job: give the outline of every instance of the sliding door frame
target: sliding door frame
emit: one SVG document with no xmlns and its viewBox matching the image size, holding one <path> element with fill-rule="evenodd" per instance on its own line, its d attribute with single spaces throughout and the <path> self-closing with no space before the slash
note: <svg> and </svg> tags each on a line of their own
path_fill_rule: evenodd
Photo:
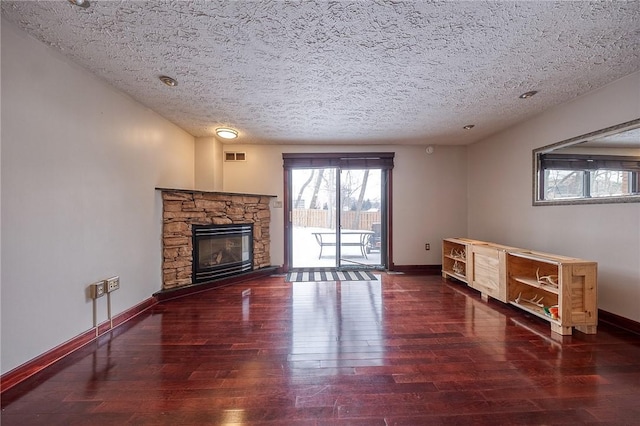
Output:
<svg viewBox="0 0 640 426">
<path fill-rule="evenodd" d="M 386 211 L 382 212 L 382 222 L 381 226 L 386 244 L 385 248 L 387 256 L 381 267 L 387 270 L 393 270 L 393 262 L 392 237 L 393 233 L 392 220 L 392 179 L 393 163 L 395 152 L 350 152 L 346 153 L 338 152 L 336 153 L 283 153 L 284 211 L 284 260 L 283 269 L 285 273 L 292 269 L 292 260 L 293 236 L 291 183 L 293 169 L 312 168 L 329 168 L 334 167 L 339 169 L 356 168 L 383 169 L 383 177 L 386 177 L 386 181 L 383 185 L 383 205 Z"/>
</svg>

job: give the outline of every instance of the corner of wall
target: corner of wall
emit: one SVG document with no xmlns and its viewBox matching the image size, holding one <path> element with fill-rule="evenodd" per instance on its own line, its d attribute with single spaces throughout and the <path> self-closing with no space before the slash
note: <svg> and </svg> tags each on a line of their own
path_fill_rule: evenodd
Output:
<svg viewBox="0 0 640 426">
<path fill-rule="evenodd" d="M 194 161 L 194 178 L 195 188 L 199 190 L 210 191 L 221 191 L 222 186 L 222 146 L 215 137 L 202 137 L 195 138 Z"/>
</svg>

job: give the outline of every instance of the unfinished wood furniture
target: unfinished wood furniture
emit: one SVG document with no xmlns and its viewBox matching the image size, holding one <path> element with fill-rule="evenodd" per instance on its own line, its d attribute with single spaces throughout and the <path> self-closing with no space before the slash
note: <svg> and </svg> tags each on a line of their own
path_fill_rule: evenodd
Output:
<svg viewBox="0 0 640 426">
<path fill-rule="evenodd" d="M 448 238 L 443 241 L 443 277 L 456 279 L 465 282 L 471 287 L 481 292 L 482 299 L 486 301 L 490 297 L 515 306 L 550 323 L 552 331 L 564 335 L 570 335 L 573 328 L 588 334 L 595 334 L 597 327 L 597 263 L 580 259 L 532 251 L 486 242 L 461 238 Z"/>
<path fill-rule="evenodd" d="M 509 303 L 550 322 L 552 331 L 564 335 L 570 335 L 573 328 L 588 334 L 595 334 L 597 326 L 597 263 L 589 261 L 544 253 L 532 252 L 511 252 L 507 254 L 508 292 Z M 552 307 L 557 307 L 557 314 L 553 311 Z"/>
<path fill-rule="evenodd" d="M 514 248 L 487 242 L 463 238 L 448 238 L 443 241 L 443 257 L 442 274 L 445 278 L 450 277 L 455 278 L 466 283 L 471 287 L 481 292 L 481 297 L 486 301 L 490 296 L 506 303 L 506 266 L 505 258 L 507 250 L 518 250 Z"/>
<path fill-rule="evenodd" d="M 442 249 L 442 275 L 444 278 L 451 277 L 467 283 L 469 282 L 469 278 L 467 264 L 467 255 L 470 251 L 470 246 L 475 241 L 461 238 L 448 238 L 443 240 Z"/>
<path fill-rule="evenodd" d="M 482 299 L 486 301 L 489 296 L 505 303 L 507 302 L 507 284 L 506 256 L 509 251 L 517 251 L 518 249 L 497 244 L 477 242 L 471 245 L 471 256 L 469 264 L 471 272 L 470 274 L 471 278 L 468 284 L 473 288 L 481 292 Z"/>
</svg>

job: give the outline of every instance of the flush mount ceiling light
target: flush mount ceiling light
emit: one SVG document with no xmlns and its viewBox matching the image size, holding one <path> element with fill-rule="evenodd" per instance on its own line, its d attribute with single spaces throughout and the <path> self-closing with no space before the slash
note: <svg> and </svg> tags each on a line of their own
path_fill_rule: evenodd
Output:
<svg viewBox="0 0 640 426">
<path fill-rule="evenodd" d="M 466 125 L 462 128 L 465 130 L 469 130 L 475 127 L 475 125 L 471 124 L 467 125 Z"/>
<path fill-rule="evenodd" d="M 236 130 L 228 128 L 217 128 L 215 131 L 217 136 L 218 136 L 224 139 L 234 139 L 238 137 L 238 133 Z"/>
<path fill-rule="evenodd" d="M 538 93 L 538 91 L 534 90 L 533 91 L 529 91 L 524 93 L 519 96 L 520 99 L 527 99 L 532 97 Z"/>
<path fill-rule="evenodd" d="M 165 77 L 164 75 L 159 77 L 160 81 L 161 81 L 166 85 L 170 87 L 174 87 L 178 85 L 178 82 L 174 78 L 166 76 Z"/>
<path fill-rule="evenodd" d="M 90 4 L 89 0 L 67 0 L 72 4 L 83 8 L 87 8 L 91 5 Z"/>
</svg>

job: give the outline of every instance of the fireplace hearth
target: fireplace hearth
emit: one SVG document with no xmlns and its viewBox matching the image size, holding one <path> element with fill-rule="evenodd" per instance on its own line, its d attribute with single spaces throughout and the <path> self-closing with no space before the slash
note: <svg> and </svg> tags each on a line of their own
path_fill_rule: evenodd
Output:
<svg viewBox="0 0 640 426">
<path fill-rule="evenodd" d="M 253 270 L 253 224 L 230 224 L 228 225 L 193 225 L 193 273 L 192 277 L 193 283 L 203 283 Z"/>
</svg>

